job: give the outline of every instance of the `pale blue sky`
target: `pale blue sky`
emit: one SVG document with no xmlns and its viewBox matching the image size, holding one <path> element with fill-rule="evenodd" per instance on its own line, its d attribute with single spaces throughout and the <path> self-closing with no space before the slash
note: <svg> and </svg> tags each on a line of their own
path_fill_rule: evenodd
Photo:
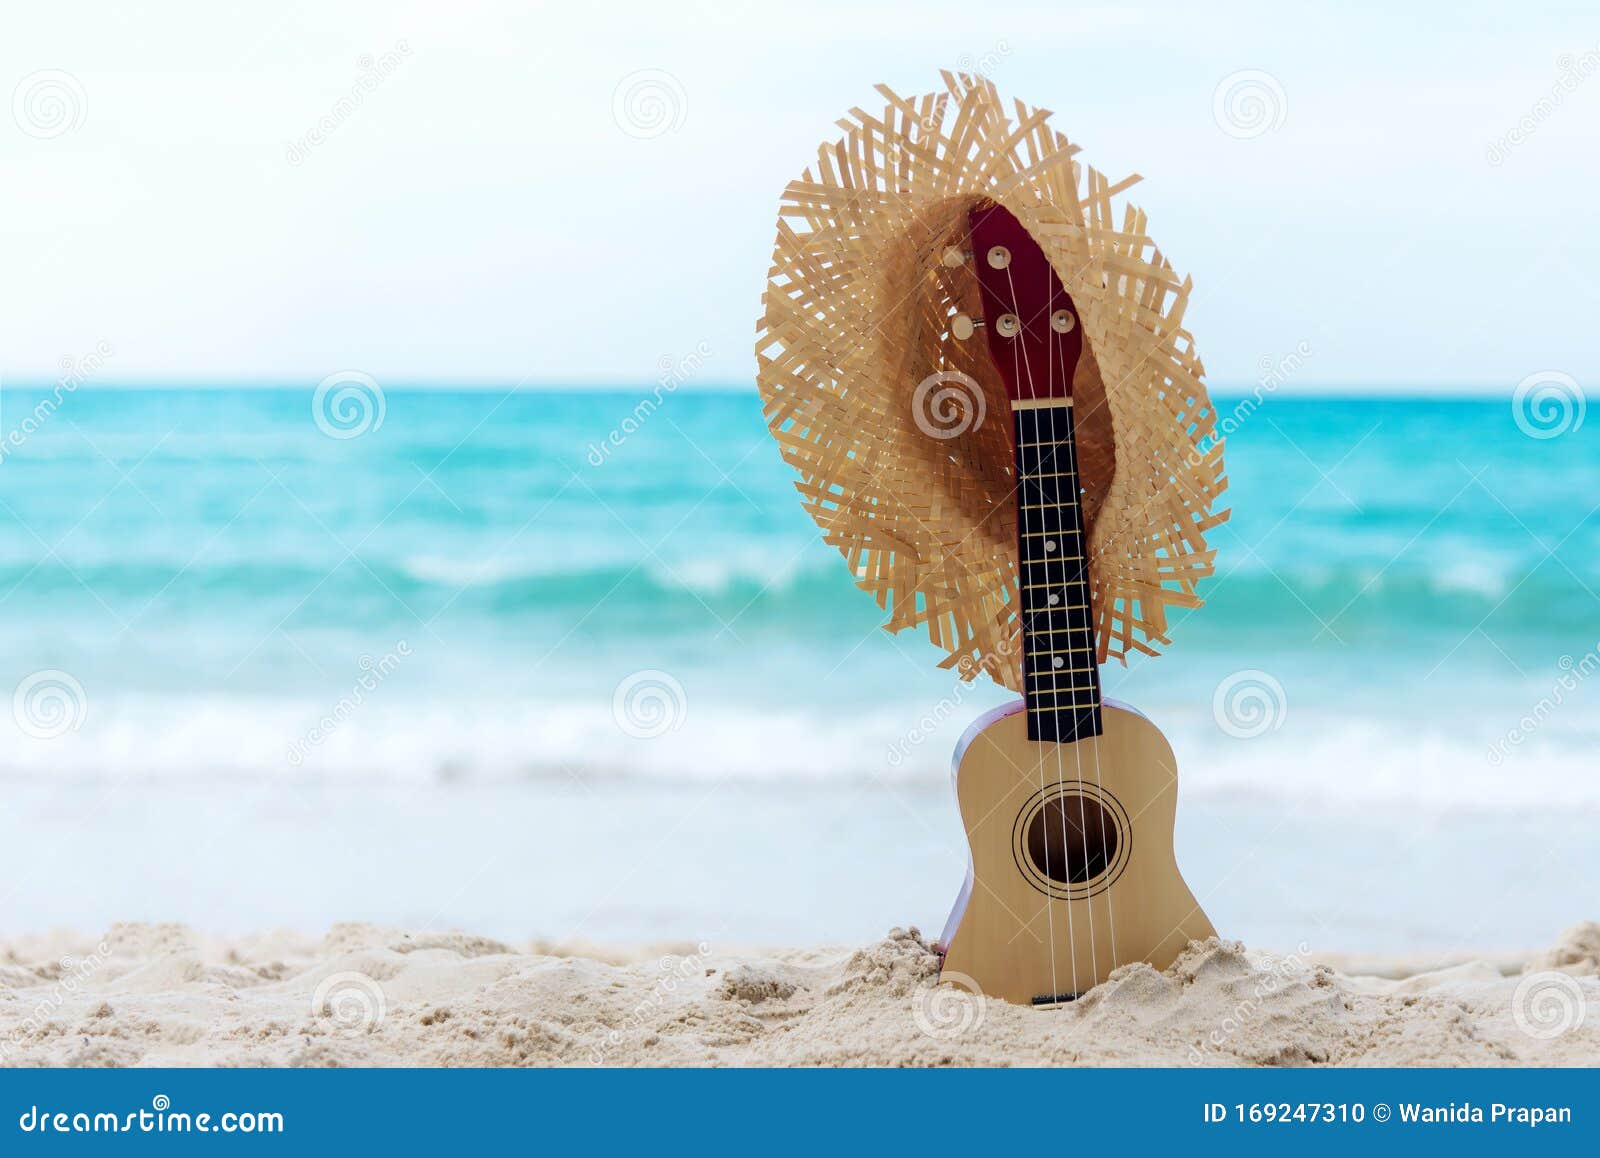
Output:
<svg viewBox="0 0 1600 1158">
<path fill-rule="evenodd" d="M 872 104 L 878 80 L 911 94 L 936 87 L 938 68 L 982 65 L 1003 92 L 1051 109 L 1090 162 L 1114 176 L 1137 170 L 1155 236 L 1198 287 L 1189 318 L 1215 386 L 1254 383 L 1261 363 L 1306 343 L 1312 352 L 1290 386 L 1473 386 L 1505 390 L 1530 373 L 1555 368 L 1595 388 L 1600 248 L 1600 10 L 1529 5 L 1028 6 L 920 3 L 901 5 L 628 5 L 277 3 L 252 16 L 207 3 L 167 3 L 156 15 L 117 3 L 26 5 L 7 16 L 0 71 L 12 115 L 0 118 L 0 373 L 8 380 L 53 375 L 59 362 L 109 343 L 106 379 L 268 378 L 310 382 L 349 367 L 389 380 L 651 381 L 662 358 L 710 349 L 696 382 L 745 383 L 779 194 L 852 104 Z M 1282 95 L 1281 124 L 1252 138 L 1227 135 L 1213 113 L 1218 84 L 1243 69 L 1265 71 Z M 668 130 L 643 140 L 618 126 L 612 97 L 626 75 L 661 69 L 679 113 Z M 399 63 L 315 144 L 306 135 L 362 82 L 361 57 L 394 52 Z M 1507 149 L 1505 137 L 1524 117 L 1533 132 Z"/>
</svg>

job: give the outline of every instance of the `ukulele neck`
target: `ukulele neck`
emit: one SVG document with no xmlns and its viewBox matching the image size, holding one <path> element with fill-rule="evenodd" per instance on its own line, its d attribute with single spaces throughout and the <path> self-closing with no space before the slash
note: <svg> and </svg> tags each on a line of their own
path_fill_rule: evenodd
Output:
<svg viewBox="0 0 1600 1158">
<path fill-rule="evenodd" d="M 1069 742 L 1101 734 L 1101 697 L 1088 574 L 1088 559 L 1070 399 L 1016 403 L 1013 411 L 1019 547 L 1019 582 L 1024 660 L 1024 695 L 1030 740 Z"/>
</svg>

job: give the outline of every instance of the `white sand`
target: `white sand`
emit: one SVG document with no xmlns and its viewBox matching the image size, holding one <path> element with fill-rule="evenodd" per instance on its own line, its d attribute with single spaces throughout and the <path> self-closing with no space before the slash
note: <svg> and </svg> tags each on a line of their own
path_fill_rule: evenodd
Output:
<svg viewBox="0 0 1600 1158">
<path fill-rule="evenodd" d="M 220 943 L 175 926 L 118 925 L 97 941 L 63 935 L 15 939 L 0 949 L 0 1057 L 8 1064 L 87 1065 L 1015 1065 L 1600 1064 L 1600 925 L 1586 922 L 1546 952 L 1497 961 L 1468 961 L 1426 971 L 1394 961 L 1344 965 L 1351 972 L 1220 941 L 1195 946 L 1167 972 L 1128 966 L 1075 1004 L 1048 1011 L 1019 1008 L 932 983 L 938 963 L 913 930 L 858 950 L 727 955 L 689 944 L 633 953 L 536 944 L 521 949 L 463 934 L 417 936 L 366 925 L 338 925 L 320 941 L 282 934 Z"/>
</svg>

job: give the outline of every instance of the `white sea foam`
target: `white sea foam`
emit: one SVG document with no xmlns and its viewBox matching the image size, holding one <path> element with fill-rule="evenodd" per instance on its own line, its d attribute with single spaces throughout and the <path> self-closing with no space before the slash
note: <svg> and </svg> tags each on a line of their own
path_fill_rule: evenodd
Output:
<svg viewBox="0 0 1600 1158">
<path fill-rule="evenodd" d="M 411 577 L 420 581 L 462 587 L 485 585 L 555 573 L 555 566 L 533 560 L 495 557 L 466 558 L 431 554 L 408 556 L 402 563 L 402 570 Z"/>
<path fill-rule="evenodd" d="M 1460 592 L 1492 598 L 1498 598 L 1506 593 L 1513 566 L 1508 562 L 1496 563 L 1493 559 L 1483 558 L 1457 561 L 1444 566 L 1438 571 L 1433 581 L 1435 588 L 1444 592 Z"/>
<path fill-rule="evenodd" d="M 79 729 L 51 738 L 16 737 L 0 755 L 0 777 L 39 782 L 232 778 L 289 782 L 359 780 L 444 783 L 633 776 L 713 785 L 726 782 L 916 786 L 946 791 L 950 755 L 980 702 L 917 716 L 898 706 L 865 712 L 774 711 L 694 700 L 678 728 L 642 738 L 620 728 L 608 701 L 401 703 L 379 691 L 366 703 L 330 722 L 328 705 L 245 697 L 97 700 Z M 1430 809 L 1600 807 L 1600 779 L 1584 774 L 1600 737 L 1581 705 L 1575 702 L 1494 759 L 1491 754 L 1508 721 L 1460 718 L 1415 722 L 1397 717 L 1338 718 L 1299 711 L 1279 730 L 1240 740 L 1220 730 L 1208 712 L 1152 709 L 1177 752 L 1184 798 L 1218 800 L 1241 796 L 1297 802 L 1382 803 Z M 316 744 L 302 742 L 312 727 L 319 727 Z"/>
</svg>

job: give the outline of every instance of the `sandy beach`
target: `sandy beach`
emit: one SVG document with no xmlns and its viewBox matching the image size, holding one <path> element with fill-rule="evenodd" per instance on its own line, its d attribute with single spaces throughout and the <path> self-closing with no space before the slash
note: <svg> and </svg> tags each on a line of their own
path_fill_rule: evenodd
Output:
<svg viewBox="0 0 1600 1158">
<path fill-rule="evenodd" d="M 320 939 L 284 934 L 217 941 L 176 925 L 116 925 L 97 940 L 60 934 L 12 939 L 0 951 L 0 1055 L 6 1064 L 115 1066 L 940 1065 L 1593 1065 L 1600 1061 L 1600 925 L 1585 921 L 1542 952 L 1478 960 L 1320 959 L 1254 950 L 1226 940 L 1195 944 L 1166 972 L 1130 965 L 1074 1004 L 1048 1012 L 1015 1007 L 934 982 L 938 961 L 917 930 L 900 930 L 861 948 L 728 954 L 690 943 L 618 951 L 588 945 L 508 944 L 460 933 L 419 935 L 363 924 L 337 925 Z"/>
</svg>

